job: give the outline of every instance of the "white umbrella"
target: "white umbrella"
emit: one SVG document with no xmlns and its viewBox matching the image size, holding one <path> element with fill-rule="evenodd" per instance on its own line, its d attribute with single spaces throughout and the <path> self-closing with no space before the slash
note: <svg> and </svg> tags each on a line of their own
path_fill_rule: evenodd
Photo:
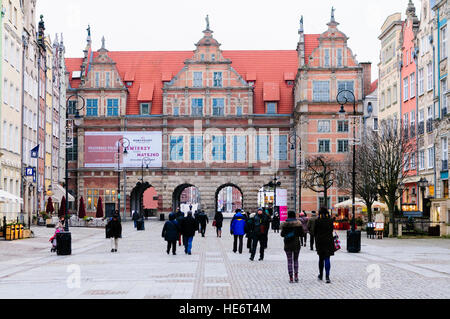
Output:
<svg viewBox="0 0 450 319">
<path fill-rule="evenodd" d="M 14 195 L 3 190 L 0 190 L 0 203 L 12 203 L 23 204 L 23 199 L 20 198 Z"/>
<path fill-rule="evenodd" d="M 349 200 L 339 203 L 334 206 L 336 208 L 351 208 L 353 203 L 351 198 Z M 359 198 L 355 198 L 355 207 L 364 207 L 366 206 L 364 202 Z"/>
</svg>

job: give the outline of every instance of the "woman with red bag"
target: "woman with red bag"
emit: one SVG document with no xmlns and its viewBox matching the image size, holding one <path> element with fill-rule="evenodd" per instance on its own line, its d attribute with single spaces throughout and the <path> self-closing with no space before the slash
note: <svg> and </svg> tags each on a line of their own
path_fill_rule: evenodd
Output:
<svg viewBox="0 0 450 319">
<path fill-rule="evenodd" d="M 335 249 L 333 231 L 333 222 L 327 209 L 322 207 L 319 212 L 319 217 L 316 221 L 314 227 L 314 232 L 316 243 L 317 254 L 319 255 L 319 274 L 318 279 L 323 281 L 323 272 L 324 266 L 326 273 L 326 283 L 331 283 L 330 278 L 330 270 L 331 268 L 330 257 L 334 255 Z"/>
</svg>

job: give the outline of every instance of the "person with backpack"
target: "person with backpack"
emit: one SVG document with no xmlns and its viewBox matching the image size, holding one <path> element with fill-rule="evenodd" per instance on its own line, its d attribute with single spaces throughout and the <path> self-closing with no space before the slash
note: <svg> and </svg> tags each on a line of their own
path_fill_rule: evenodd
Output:
<svg viewBox="0 0 450 319">
<path fill-rule="evenodd" d="M 319 212 L 319 218 L 315 222 L 314 228 L 314 232 L 316 243 L 316 249 L 319 256 L 319 274 L 318 279 L 323 281 L 323 272 L 324 266 L 326 273 L 326 283 L 331 283 L 330 278 L 330 270 L 331 268 L 330 257 L 334 255 L 335 249 L 333 232 L 334 228 L 333 226 L 333 222 L 327 209 L 322 207 Z"/>
<path fill-rule="evenodd" d="M 296 213 L 293 211 L 288 211 L 288 218 L 281 226 L 281 235 L 284 239 L 284 248 L 287 258 L 288 267 L 288 271 L 290 279 L 290 283 L 298 282 L 298 269 L 299 267 L 298 260 L 301 247 L 300 239 L 304 232 L 301 222 L 296 219 Z"/>
<path fill-rule="evenodd" d="M 184 218 L 181 223 L 181 232 L 183 236 L 183 241 L 185 248 L 185 253 L 189 255 L 191 255 L 192 245 L 195 234 L 198 229 L 198 225 L 197 221 L 193 218 L 192 213 L 193 212 L 189 211 L 187 217 Z"/>
<path fill-rule="evenodd" d="M 239 254 L 242 254 L 243 248 L 243 237 L 245 234 L 245 230 L 246 220 L 239 210 L 235 215 L 232 220 L 230 227 L 230 232 L 234 237 L 233 248 L 233 252 L 236 253 L 238 249 L 238 239 L 239 241 Z"/>
<path fill-rule="evenodd" d="M 173 255 L 176 255 L 176 243 L 179 237 L 180 228 L 176 220 L 176 214 L 172 213 L 169 216 L 169 221 L 166 221 L 163 228 L 162 232 L 162 236 L 167 242 L 167 254 L 171 254 L 170 253 L 171 248 L 172 250 Z"/>
</svg>

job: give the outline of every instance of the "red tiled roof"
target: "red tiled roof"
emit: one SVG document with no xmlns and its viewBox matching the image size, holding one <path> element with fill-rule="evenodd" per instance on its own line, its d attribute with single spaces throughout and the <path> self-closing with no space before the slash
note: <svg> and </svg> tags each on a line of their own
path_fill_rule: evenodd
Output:
<svg viewBox="0 0 450 319">
<path fill-rule="evenodd" d="M 144 101 L 152 101 L 153 99 L 154 91 L 154 87 L 155 87 L 154 83 L 141 83 L 140 86 L 137 101 L 141 102 Z"/>
<path fill-rule="evenodd" d="M 296 76 L 295 77 L 295 73 L 293 72 L 285 72 L 284 75 L 284 80 L 287 81 L 294 81 Z"/>
<path fill-rule="evenodd" d="M 165 82 L 170 82 L 172 79 L 172 72 L 168 71 L 170 72 L 165 71 L 167 72 L 163 72 L 162 75 L 162 81 Z"/>
<path fill-rule="evenodd" d="M 256 81 L 256 73 L 252 72 L 253 73 L 247 73 L 246 77 L 246 81 Z"/>
<path fill-rule="evenodd" d="M 309 62 L 309 58 L 314 50 L 319 46 L 319 40 L 320 34 L 305 34 L 304 38 L 305 44 L 305 64 L 308 64 Z"/>
<path fill-rule="evenodd" d="M 72 79 L 73 71 L 80 71 L 81 73 L 81 67 L 83 60 L 82 58 L 66 58 L 65 62 L 66 64 L 66 69 L 68 70 L 69 74 L 69 81 L 72 88 L 78 88 L 82 80 L 78 79 Z"/>
<path fill-rule="evenodd" d="M 268 101 L 279 101 L 280 99 L 280 90 L 279 83 L 269 82 L 265 82 L 267 83 L 264 83 L 263 95 L 263 99 L 265 102 Z"/>
<path fill-rule="evenodd" d="M 124 77 L 124 81 L 127 82 L 134 82 L 135 78 L 135 72 L 136 71 L 132 70 L 127 72 L 126 73 Z"/>
<path fill-rule="evenodd" d="M 374 81 L 371 85 L 371 86 L 369 94 L 373 93 L 378 87 L 378 79 Z"/>
<path fill-rule="evenodd" d="M 163 83 L 162 79 L 164 74 L 176 75 L 183 69 L 185 60 L 192 58 L 194 52 L 190 51 L 112 51 L 107 54 L 115 63 L 122 80 L 128 72 L 135 72 L 135 80 L 132 86 L 128 87 L 129 92 L 126 115 L 140 115 L 139 96 L 139 91 L 143 83 L 153 83 L 152 110 L 153 115 L 163 114 L 163 98 L 162 93 Z M 243 77 L 249 77 L 257 79 L 254 86 L 254 114 L 265 114 L 265 105 L 263 95 L 264 83 L 277 83 L 279 87 L 278 110 L 279 114 L 291 114 L 293 110 L 293 87 L 286 84 L 284 77 L 285 73 L 297 74 L 298 64 L 297 50 L 274 50 L 272 51 L 222 51 L 224 58 L 232 60 L 231 66 Z M 79 70 L 83 59 L 66 59 L 67 68 L 69 72 Z M 79 87 L 75 80 L 71 87 Z M 95 51 L 94 58 L 99 54 Z"/>
</svg>

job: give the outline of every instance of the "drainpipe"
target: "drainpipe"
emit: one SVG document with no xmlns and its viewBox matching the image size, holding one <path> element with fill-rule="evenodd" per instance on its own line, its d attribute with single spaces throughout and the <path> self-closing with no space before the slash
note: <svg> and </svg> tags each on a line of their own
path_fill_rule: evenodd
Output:
<svg viewBox="0 0 450 319">
<path fill-rule="evenodd" d="M 1 9 L 0 16 L 0 48 L 1 56 L 3 56 L 3 18 L 4 14 L 3 10 L 4 10 L 2 3 L 2 0 L 0 0 L 0 11 Z M 0 61 L 0 80 L 2 81 L 1 85 L 3 86 L 2 64 L 2 61 Z M 1 88 L 0 91 L 0 105 L 3 103 L 2 90 Z M 2 176 L 1 161 L 0 164 L 0 184 L 1 185 Z M 2 132 L 1 129 L 2 122 L 0 121 L 0 132 Z M 0 118 L 1 120 L 1 113 L 2 107 L 0 107 Z M 0 189 L 4 187 L 2 187 L 0 185 Z M 2 141 L 1 144 L 3 144 Z"/>
<path fill-rule="evenodd" d="M 21 209 L 21 216 L 24 212 L 25 200 L 25 196 L 26 180 L 24 177 L 24 159 L 23 157 L 25 153 L 24 150 L 24 118 L 25 100 L 24 102 L 25 96 L 24 92 L 25 74 L 25 53 L 28 48 L 28 40 L 24 33 L 22 36 L 23 45 L 22 60 L 22 86 L 21 88 L 22 92 L 21 96 L 22 100 L 21 115 L 21 147 L 20 145 L 21 153 L 21 175 L 20 173 L 21 178 L 20 197 L 24 200 L 24 204 L 22 204 Z M 31 217 L 28 213 L 28 219 L 30 230 L 31 228 Z"/>
</svg>

